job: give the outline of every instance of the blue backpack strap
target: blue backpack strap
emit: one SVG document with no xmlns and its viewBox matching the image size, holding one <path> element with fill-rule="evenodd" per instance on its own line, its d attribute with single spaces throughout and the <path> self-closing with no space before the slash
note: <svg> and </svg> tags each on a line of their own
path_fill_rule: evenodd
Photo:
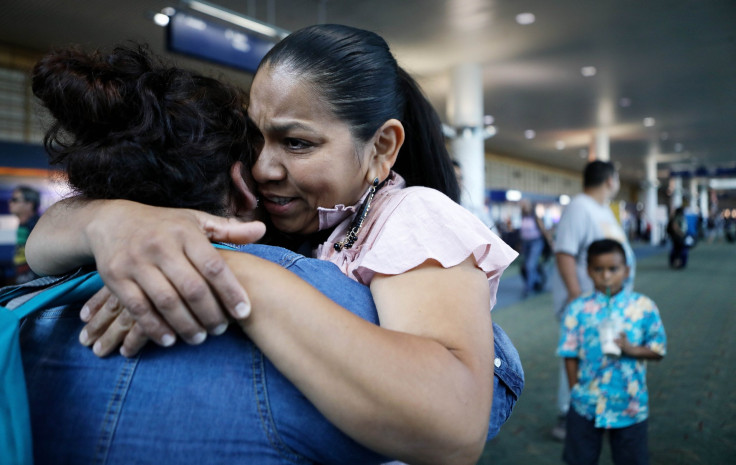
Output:
<svg viewBox="0 0 736 465">
<path fill-rule="evenodd" d="M 0 464 L 32 464 L 33 460 L 29 413 L 27 395 L 19 343 L 19 327 L 20 319 L 43 310 L 73 303 L 85 301 L 104 285 L 96 271 L 77 274 L 47 288 L 39 290 L 38 286 L 30 286 L 7 288 L 0 293 L 0 340 Z M 29 292 L 33 297 L 23 299 Z M 12 310 L 4 305 L 11 305 Z"/>
<path fill-rule="evenodd" d="M 19 320 L 36 312 L 77 302 L 85 301 L 102 288 L 103 283 L 97 271 L 90 271 L 73 275 L 49 287 L 33 292 L 34 288 L 22 289 L 16 289 L 7 294 L 0 294 L 0 304 L 5 305 Z M 20 293 L 17 291 L 26 291 Z"/>
<path fill-rule="evenodd" d="M 0 465 L 29 465 L 33 463 L 29 408 L 19 343 L 19 328 L 20 320 L 37 312 L 74 303 L 83 303 L 102 287 L 103 283 L 97 271 L 81 271 L 62 277 L 50 277 L 40 278 L 24 285 L 4 288 L 0 290 Z M 238 250 L 234 246 L 227 244 L 213 244 L 217 249 Z"/>
</svg>

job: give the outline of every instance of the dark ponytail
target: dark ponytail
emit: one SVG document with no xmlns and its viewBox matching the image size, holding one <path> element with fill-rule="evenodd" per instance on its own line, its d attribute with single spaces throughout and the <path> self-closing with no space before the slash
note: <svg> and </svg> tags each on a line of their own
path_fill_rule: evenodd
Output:
<svg viewBox="0 0 736 465">
<path fill-rule="evenodd" d="M 399 73 L 404 93 L 406 97 L 404 116 L 401 120 L 405 128 L 406 138 L 394 168 L 399 173 L 406 178 L 408 185 L 422 185 L 439 190 L 458 203 L 460 199 L 460 191 L 452 160 L 447 150 L 440 120 L 436 112 L 427 99 L 414 79 L 400 67 Z"/>
<path fill-rule="evenodd" d="M 93 199 L 122 198 L 159 206 L 194 208 L 216 214 L 224 214 L 231 189 L 229 174 L 231 165 L 247 155 L 245 99 L 241 91 L 210 78 L 164 64 L 152 56 L 146 47 L 116 47 L 110 54 L 84 52 L 74 48 L 50 52 L 33 67 L 32 91 L 56 119 L 45 135 L 44 145 L 53 164 L 61 164 L 66 169 L 70 184 L 78 193 Z"/>
<path fill-rule="evenodd" d="M 406 137 L 393 169 L 406 179 L 408 185 L 424 186 L 440 190 L 455 201 L 459 200 L 459 188 L 445 144 L 439 117 L 416 83 L 397 63 L 385 41 L 375 33 L 342 25 L 314 25 L 294 32 L 270 50 L 259 66 L 283 67 L 304 77 L 330 106 L 338 119 L 348 124 L 354 137 L 361 142 L 367 142 L 387 120 L 395 118 L 404 124 Z"/>
</svg>

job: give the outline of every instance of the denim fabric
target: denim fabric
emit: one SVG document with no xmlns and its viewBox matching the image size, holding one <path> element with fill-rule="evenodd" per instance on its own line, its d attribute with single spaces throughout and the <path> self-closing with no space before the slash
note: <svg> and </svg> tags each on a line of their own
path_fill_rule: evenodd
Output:
<svg viewBox="0 0 736 465">
<path fill-rule="evenodd" d="M 165 350 L 150 343 L 137 358 L 127 359 L 117 355 L 99 359 L 76 341 L 83 324 L 79 321 L 77 306 L 49 310 L 25 321 L 21 331 L 21 343 L 30 403 L 36 465 L 51 464 L 224 464 L 244 463 L 273 464 L 369 464 L 389 460 L 366 449 L 337 430 L 268 360 L 236 327 L 195 347 L 179 344 Z M 294 272 L 339 304 L 371 322 L 379 323 L 369 289 L 347 278 L 331 263 L 310 259 L 276 247 L 250 245 L 242 250 L 275 262 Z M 495 328 L 497 362 L 491 430 L 496 432 L 508 416 L 523 384 L 523 375 L 516 351 L 499 328 Z"/>
<path fill-rule="evenodd" d="M 535 291 L 535 287 L 541 280 L 538 270 L 539 261 L 541 257 L 544 247 L 544 238 L 540 237 L 539 238 L 523 241 L 522 242 L 522 255 L 524 259 L 524 263 L 526 272 L 525 291 L 531 293 Z"/>
<path fill-rule="evenodd" d="M 494 384 L 493 399 L 487 439 L 493 439 L 499 432 L 501 427 L 509 417 L 514 406 L 522 392 L 524 385 L 524 373 L 519 355 L 511 340 L 499 325 L 493 322 L 494 344 Z"/>
</svg>

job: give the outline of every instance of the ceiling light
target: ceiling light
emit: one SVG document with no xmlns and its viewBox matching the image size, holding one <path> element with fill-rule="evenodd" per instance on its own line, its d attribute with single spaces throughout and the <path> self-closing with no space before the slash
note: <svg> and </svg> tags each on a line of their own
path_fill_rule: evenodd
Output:
<svg viewBox="0 0 736 465">
<path fill-rule="evenodd" d="M 163 13 L 157 13 L 153 15 L 153 22 L 159 26 L 163 27 L 167 26 L 170 20 L 169 16 Z"/>
<path fill-rule="evenodd" d="M 596 75 L 597 71 L 597 69 L 593 66 L 585 66 L 581 68 L 581 74 L 585 77 L 592 77 Z"/>
<path fill-rule="evenodd" d="M 483 140 L 488 139 L 496 135 L 497 134 L 497 130 L 495 126 L 491 125 L 488 125 L 483 128 Z"/>
<path fill-rule="evenodd" d="M 252 31 L 274 38 L 284 38 L 288 33 L 287 31 L 247 17 L 233 11 L 199 0 L 185 0 L 185 4 L 191 9 L 199 12 L 239 26 Z"/>
<path fill-rule="evenodd" d="M 495 122 L 495 118 L 491 115 L 485 115 L 483 119 L 484 126 L 485 125 L 491 125 Z"/>
<path fill-rule="evenodd" d="M 534 130 L 529 129 L 524 131 L 524 136 L 525 138 L 530 140 L 535 138 L 536 136 L 536 134 Z"/>
<path fill-rule="evenodd" d="M 559 141 L 556 141 L 555 146 L 557 149 L 558 150 L 563 150 L 566 146 L 565 142 L 561 140 L 557 140 Z"/>
<path fill-rule="evenodd" d="M 560 195 L 559 199 L 559 203 L 564 206 L 570 203 L 571 199 L 568 195 L 562 194 L 564 195 Z"/>
<path fill-rule="evenodd" d="M 517 201 L 521 200 L 522 196 L 521 192 L 517 190 L 508 190 L 505 196 L 507 201 Z"/>
<path fill-rule="evenodd" d="M 646 117 L 645 119 L 644 117 L 643 123 L 645 127 L 653 127 L 655 124 L 656 123 L 654 118 L 652 117 Z"/>
<path fill-rule="evenodd" d="M 526 13 L 521 13 L 516 16 L 516 22 L 521 25 L 529 25 L 534 23 L 535 21 L 535 16 L 534 14 L 529 12 L 524 12 Z"/>
</svg>

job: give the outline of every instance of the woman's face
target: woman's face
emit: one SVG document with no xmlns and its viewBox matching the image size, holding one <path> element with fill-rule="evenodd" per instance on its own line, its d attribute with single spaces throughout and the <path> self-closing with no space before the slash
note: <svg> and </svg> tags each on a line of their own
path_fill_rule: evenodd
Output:
<svg viewBox="0 0 736 465">
<path fill-rule="evenodd" d="M 308 234 L 318 230 L 318 207 L 331 208 L 338 204 L 353 205 L 360 199 L 369 185 L 369 163 L 372 145 L 354 141 L 347 124 L 339 121 L 313 88 L 298 76 L 279 67 L 266 66 L 257 73 L 251 87 L 248 114 L 255 128 L 257 157 L 252 173 L 265 208 L 276 228 L 287 233 Z"/>
</svg>

